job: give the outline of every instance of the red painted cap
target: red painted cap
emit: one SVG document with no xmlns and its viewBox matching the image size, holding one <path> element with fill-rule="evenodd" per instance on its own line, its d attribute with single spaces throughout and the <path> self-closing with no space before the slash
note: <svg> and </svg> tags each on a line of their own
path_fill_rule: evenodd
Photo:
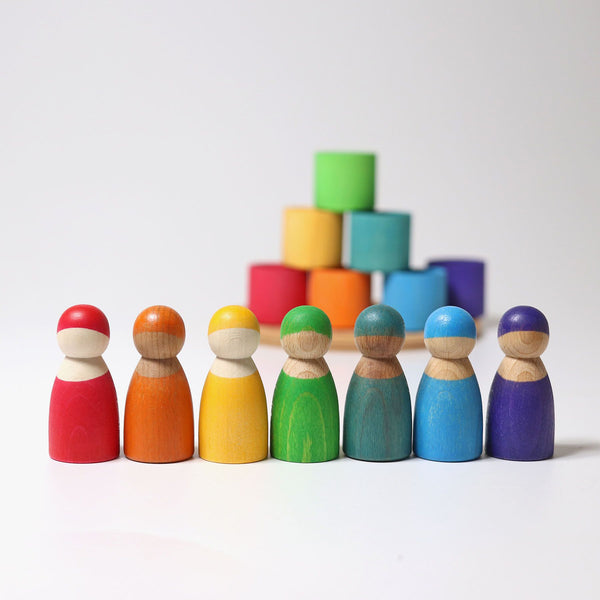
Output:
<svg viewBox="0 0 600 600">
<path fill-rule="evenodd" d="M 75 305 L 67 309 L 60 317 L 57 328 L 57 333 L 63 329 L 74 328 L 83 328 L 97 331 L 109 337 L 110 335 L 109 323 L 104 313 L 99 309 L 91 305 L 83 304 Z"/>
</svg>

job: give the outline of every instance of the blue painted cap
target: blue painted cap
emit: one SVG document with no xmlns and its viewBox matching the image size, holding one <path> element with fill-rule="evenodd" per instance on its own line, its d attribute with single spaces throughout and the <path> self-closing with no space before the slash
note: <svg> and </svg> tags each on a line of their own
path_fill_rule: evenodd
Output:
<svg viewBox="0 0 600 600">
<path fill-rule="evenodd" d="M 404 321 L 400 313 L 395 309 L 389 306 L 382 304 L 376 304 L 368 307 L 362 311 L 356 319 L 354 333 L 355 337 L 366 336 L 376 336 L 405 337 L 405 326 Z"/>
<path fill-rule="evenodd" d="M 461 308 L 454 306 L 444 306 L 432 312 L 425 323 L 424 334 L 424 338 L 451 337 L 461 337 L 476 338 L 476 327 L 473 319 L 467 311 Z"/>
<path fill-rule="evenodd" d="M 548 322 L 543 313 L 534 307 L 522 305 L 514 307 L 505 312 L 500 321 L 498 329 L 498 337 L 510 332 L 523 331 L 534 331 L 544 333 L 549 335 L 549 327 Z"/>
</svg>

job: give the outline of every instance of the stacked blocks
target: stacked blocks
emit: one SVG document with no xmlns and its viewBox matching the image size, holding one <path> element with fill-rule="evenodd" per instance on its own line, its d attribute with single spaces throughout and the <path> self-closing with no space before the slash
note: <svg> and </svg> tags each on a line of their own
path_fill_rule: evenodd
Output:
<svg viewBox="0 0 600 600">
<path fill-rule="evenodd" d="M 425 269 L 411 269 L 410 261 L 411 215 L 403 212 L 379 212 L 375 210 L 376 170 L 376 157 L 373 153 L 321 152 L 315 154 L 314 171 L 314 207 L 289 207 L 284 210 L 283 223 L 282 264 L 251 265 L 249 272 L 249 306 L 263 326 L 261 339 L 267 343 L 279 343 L 279 327 L 285 315 L 291 308 L 307 304 L 322 308 L 330 318 L 333 330 L 332 348 L 355 349 L 352 329 L 359 314 L 371 304 L 371 275 L 375 272 L 384 273 L 384 288 L 377 296 L 404 316 L 405 328 L 405 347 L 422 346 L 423 331 L 428 315 L 439 307 L 449 304 L 464 308 L 476 319 L 483 314 L 484 265 L 482 261 L 462 260 L 435 260 Z M 343 215 L 347 217 L 349 238 L 347 263 L 343 261 Z"/>
<path fill-rule="evenodd" d="M 409 262 L 410 232 L 410 215 L 405 213 L 352 212 L 350 218 L 350 264 L 351 268 L 364 272 L 382 271 L 387 273 L 408 268 Z"/>
<path fill-rule="evenodd" d="M 315 155 L 315 203 L 318 208 L 341 213 L 348 211 L 368 211 L 374 208 L 375 198 L 376 158 L 374 154 L 366 153 L 320 152 Z"/>
<path fill-rule="evenodd" d="M 249 275 L 249 308 L 256 316 L 260 323 L 271 325 L 279 325 L 289 310 L 297 306 L 306 304 L 307 281 L 306 272 L 276 264 L 251 265 Z"/>
<path fill-rule="evenodd" d="M 283 243 L 283 261 L 286 266 L 306 270 L 323 267 L 338 267 L 341 263 L 342 235 L 342 217 L 338 214 L 314 208 L 304 207 L 300 208 L 286 208 L 284 212 Z"/>
<path fill-rule="evenodd" d="M 316 269 L 311 272 L 308 280 L 307 299 L 308 304 L 315 306 L 321 309 L 329 316 L 333 329 L 352 329 L 357 315 L 371 303 L 371 277 L 367 274 L 341 268 L 336 269 Z"/>
<path fill-rule="evenodd" d="M 429 260 L 429 267 L 440 267 L 446 270 L 447 276 L 448 304 L 464 308 L 475 320 L 484 314 L 484 278 L 485 266 L 483 261 L 471 260 Z"/>
<path fill-rule="evenodd" d="M 385 304 L 392 306 L 403 315 L 406 328 L 408 332 L 422 331 L 427 318 L 434 310 L 446 304 L 446 289 L 447 279 L 446 270 L 440 267 L 433 267 L 423 270 L 401 270 L 390 273 L 385 279 L 383 300 Z"/>
<path fill-rule="evenodd" d="M 262 326 L 262 339 L 271 343 L 279 341 L 279 332 L 273 326 L 280 325 L 287 311 L 296 306 L 307 304 L 320 308 L 328 314 L 334 330 L 351 332 L 355 321 L 360 312 L 371 304 L 371 280 L 369 271 L 342 268 L 343 214 L 350 211 L 370 211 L 374 208 L 376 158 L 373 153 L 322 152 L 315 155 L 314 207 L 289 207 L 284 210 L 283 221 L 282 265 L 254 265 L 250 266 L 249 307 L 257 316 Z M 391 232 L 391 239 L 397 239 L 398 226 Z M 384 258 L 387 252 L 381 247 L 380 254 Z M 350 348 L 355 346 L 350 335 Z"/>
</svg>

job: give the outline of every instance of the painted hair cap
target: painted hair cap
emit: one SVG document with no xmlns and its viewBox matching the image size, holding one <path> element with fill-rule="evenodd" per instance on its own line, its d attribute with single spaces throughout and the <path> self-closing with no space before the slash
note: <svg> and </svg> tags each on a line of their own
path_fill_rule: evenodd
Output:
<svg viewBox="0 0 600 600">
<path fill-rule="evenodd" d="M 82 328 L 96 331 L 110 337 L 110 330 L 108 321 L 104 313 L 96 307 L 88 304 L 78 304 L 71 307 L 64 311 L 58 322 L 57 333 L 64 329 L 73 328 Z"/>
<path fill-rule="evenodd" d="M 230 305 L 221 308 L 214 313 L 209 323 L 208 332 L 209 336 L 213 332 L 225 329 L 238 328 L 250 329 L 260 332 L 260 327 L 257 318 L 251 310 L 243 306 L 235 305 Z"/>
<path fill-rule="evenodd" d="M 366 336 L 374 336 L 405 337 L 405 324 L 402 316 L 397 310 L 390 306 L 383 304 L 377 304 L 368 307 L 361 312 L 357 318 L 355 324 L 354 333 L 355 337 Z"/>
<path fill-rule="evenodd" d="M 284 318 L 281 325 L 280 337 L 305 331 L 312 331 L 326 336 L 332 338 L 332 328 L 330 320 L 326 313 L 320 309 L 313 306 L 305 305 L 296 307 L 289 311 Z"/>
<path fill-rule="evenodd" d="M 507 333 L 521 331 L 535 331 L 549 335 L 549 327 L 547 319 L 542 312 L 532 306 L 520 305 L 512 308 L 505 312 L 501 318 L 499 323 L 498 332 L 499 337 Z"/>
<path fill-rule="evenodd" d="M 476 338 L 476 327 L 472 316 L 464 309 L 454 306 L 444 306 L 432 312 L 425 323 L 424 334 L 424 338 L 451 337 L 459 337 Z"/>
</svg>

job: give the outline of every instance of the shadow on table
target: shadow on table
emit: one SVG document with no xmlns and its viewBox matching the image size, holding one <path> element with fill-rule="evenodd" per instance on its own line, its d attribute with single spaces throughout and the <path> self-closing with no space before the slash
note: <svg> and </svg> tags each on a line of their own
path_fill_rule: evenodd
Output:
<svg viewBox="0 0 600 600">
<path fill-rule="evenodd" d="M 578 455 L 593 454 L 600 454 L 600 442 L 592 441 L 578 441 L 576 442 L 563 442 L 555 444 L 554 458 L 560 458 Z"/>
</svg>

